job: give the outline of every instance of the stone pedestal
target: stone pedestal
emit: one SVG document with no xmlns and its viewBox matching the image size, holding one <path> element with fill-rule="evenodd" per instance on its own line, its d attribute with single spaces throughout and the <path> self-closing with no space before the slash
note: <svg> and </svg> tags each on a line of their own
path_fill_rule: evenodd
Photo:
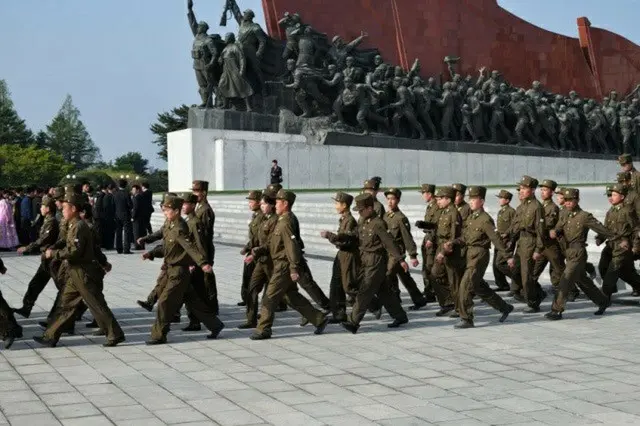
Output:
<svg viewBox="0 0 640 426">
<path fill-rule="evenodd" d="M 292 189 L 311 188 L 341 189 L 361 187 L 363 179 L 376 175 L 381 176 L 385 186 L 415 187 L 424 182 L 440 185 L 458 182 L 480 185 L 502 185 L 512 188 L 523 174 L 528 174 L 543 179 L 552 179 L 562 184 L 585 184 L 610 182 L 619 169 L 614 157 L 579 158 L 552 156 L 543 150 L 533 151 L 528 155 L 518 155 L 511 153 L 500 153 L 501 147 L 497 146 L 487 152 L 460 151 L 429 150 L 429 142 L 405 140 L 416 144 L 393 148 L 366 146 L 326 145 L 309 143 L 303 135 L 208 129 L 188 129 L 168 134 L 168 150 L 169 190 L 174 191 L 187 190 L 194 179 L 209 180 L 211 191 L 261 189 L 268 185 L 271 160 L 277 159 L 283 170 L 284 186 Z M 462 146 L 480 148 L 480 144 L 458 144 Z"/>
</svg>

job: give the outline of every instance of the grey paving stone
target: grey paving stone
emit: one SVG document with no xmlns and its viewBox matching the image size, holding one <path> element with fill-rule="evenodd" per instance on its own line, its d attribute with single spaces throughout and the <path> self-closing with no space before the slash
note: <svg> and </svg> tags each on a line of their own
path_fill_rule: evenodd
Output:
<svg viewBox="0 0 640 426">
<path fill-rule="evenodd" d="M 79 403 L 75 404 L 58 405 L 52 406 L 50 408 L 54 415 L 59 419 L 85 417 L 99 415 L 100 411 L 96 407 L 89 403 Z"/>
<path fill-rule="evenodd" d="M 52 414 L 48 413 L 35 413 L 31 414 L 27 414 L 12 416 L 7 417 L 11 425 L 22 425 L 55 426 L 60 426 L 61 424 L 59 420 L 55 418 Z"/>
</svg>

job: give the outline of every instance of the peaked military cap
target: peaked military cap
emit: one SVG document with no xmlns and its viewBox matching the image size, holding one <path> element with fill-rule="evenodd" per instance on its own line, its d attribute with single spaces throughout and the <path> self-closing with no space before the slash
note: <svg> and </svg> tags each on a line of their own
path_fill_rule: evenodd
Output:
<svg viewBox="0 0 640 426">
<path fill-rule="evenodd" d="M 542 183 L 538 186 L 543 187 L 545 187 L 550 189 L 554 192 L 557 187 L 557 182 L 556 182 L 552 180 L 546 179 L 542 181 Z"/>
<path fill-rule="evenodd" d="M 626 195 L 627 193 L 627 189 L 625 185 L 619 184 L 615 184 L 610 187 L 610 192 L 616 192 L 622 195 Z"/>
<path fill-rule="evenodd" d="M 75 190 L 75 185 L 69 184 L 68 184 L 64 186 L 64 190 L 65 194 L 72 194 L 77 193 L 76 188 Z"/>
<path fill-rule="evenodd" d="M 65 191 L 64 187 L 55 187 L 53 191 L 53 198 L 57 201 L 61 201 L 63 200 L 65 195 Z"/>
<path fill-rule="evenodd" d="M 396 188 L 388 188 L 384 193 L 385 197 L 389 195 L 392 195 L 399 199 L 401 197 L 402 193 L 402 192 L 400 189 Z"/>
<path fill-rule="evenodd" d="M 248 200 L 258 201 L 260 200 L 262 196 L 262 192 L 258 190 L 251 190 L 253 191 L 249 191 L 248 196 L 245 198 Z"/>
<path fill-rule="evenodd" d="M 167 196 L 163 201 L 163 202 L 162 206 L 170 208 L 175 210 L 177 209 L 181 209 L 184 202 L 184 201 L 185 200 L 178 196 Z"/>
<path fill-rule="evenodd" d="M 623 154 L 618 157 L 618 163 L 621 165 L 629 164 L 632 163 L 632 158 L 631 154 Z"/>
<path fill-rule="evenodd" d="M 630 180 L 631 178 L 631 173 L 629 172 L 620 172 L 618 173 L 617 174 L 617 182 L 619 183 L 623 183 Z"/>
<path fill-rule="evenodd" d="M 262 195 L 270 198 L 275 199 L 278 192 L 282 189 L 282 185 L 278 184 L 270 184 L 264 191 L 263 189 Z"/>
<path fill-rule="evenodd" d="M 467 186 L 461 183 L 455 183 L 450 186 L 455 190 L 455 191 L 460 193 L 463 195 L 464 195 L 467 189 Z"/>
<path fill-rule="evenodd" d="M 513 196 L 513 194 L 512 193 L 508 191 L 503 189 L 497 195 L 496 193 L 496 197 L 501 198 L 503 198 L 509 200 L 509 201 L 512 200 Z"/>
<path fill-rule="evenodd" d="M 482 186 L 472 186 L 468 188 L 468 196 L 471 197 L 478 197 L 484 199 L 486 195 L 487 189 L 486 187 Z"/>
<path fill-rule="evenodd" d="M 378 176 L 375 176 L 370 179 L 370 180 L 374 182 L 375 188 L 373 189 L 378 190 L 379 190 L 382 180 L 382 178 Z"/>
<path fill-rule="evenodd" d="M 519 184 L 517 185 L 528 187 L 533 189 L 537 188 L 538 184 L 538 180 L 532 177 L 526 175 L 525 174 L 517 184 Z"/>
<path fill-rule="evenodd" d="M 183 199 L 183 203 L 197 204 L 198 200 L 198 198 L 195 194 L 191 193 L 181 193 L 179 197 Z"/>
<path fill-rule="evenodd" d="M 611 196 L 612 192 L 613 192 L 612 189 L 614 185 L 615 184 L 611 184 L 606 186 L 606 190 L 605 193 L 608 197 Z"/>
<path fill-rule="evenodd" d="M 79 209 L 82 208 L 85 203 L 85 201 L 83 197 L 78 194 L 70 193 L 69 193 L 65 195 L 64 202 L 75 206 Z"/>
<path fill-rule="evenodd" d="M 332 199 L 337 202 L 344 203 L 348 206 L 352 205 L 353 200 L 353 196 L 347 193 L 343 192 L 337 192 Z"/>
<path fill-rule="evenodd" d="M 169 192 L 164 194 L 163 193 L 162 203 L 168 197 L 177 197 L 177 194 L 173 192 Z"/>
<path fill-rule="evenodd" d="M 556 194 L 562 195 L 564 191 L 567 188 L 563 187 L 559 187 L 554 191 L 555 193 Z"/>
<path fill-rule="evenodd" d="M 209 182 L 208 181 L 198 180 L 194 180 L 192 186 L 192 191 L 208 191 Z"/>
<path fill-rule="evenodd" d="M 278 200 L 284 200 L 288 202 L 291 206 L 295 201 L 296 199 L 296 195 L 294 192 L 285 190 L 284 189 L 280 189 L 277 193 L 275 198 Z"/>
<path fill-rule="evenodd" d="M 423 193 L 434 193 L 436 188 L 436 186 L 432 184 L 423 183 L 421 186 L 420 192 Z"/>
<path fill-rule="evenodd" d="M 55 200 L 53 197 L 46 195 L 42 198 L 42 205 L 51 208 L 54 206 L 55 206 Z"/>
<path fill-rule="evenodd" d="M 379 187 L 380 186 L 376 184 L 376 182 L 371 179 L 367 179 L 369 180 L 365 180 L 363 184 L 362 190 L 370 189 L 373 190 L 377 190 Z"/>
<path fill-rule="evenodd" d="M 579 189 L 575 188 L 565 188 L 563 193 L 565 200 L 571 200 L 579 198 L 580 194 Z"/>
<path fill-rule="evenodd" d="M 352 209 L 355 211 L 361 211 L 368 207 L 372 207 L 374 204 L 374 197 L 370 194 L 367 193 L 363 193 L 358 195 L 355 197 L 355 207 Z"/>
<path fill-rule="evenodd" d="M 452 187 L 440 187 L 437 191 L 436 193 L 436 197 L 446 197 L 451 199 L 455 198 L 456 192 L 456 190 Z"/>
</svg>

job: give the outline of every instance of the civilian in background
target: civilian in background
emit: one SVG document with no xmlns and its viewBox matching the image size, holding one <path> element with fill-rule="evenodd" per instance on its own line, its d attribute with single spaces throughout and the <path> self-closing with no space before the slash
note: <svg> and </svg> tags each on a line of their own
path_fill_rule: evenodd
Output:
<svg viewBox="0 0 640 426">
<path fill-rule="evenodd" d="M 278 161 L 276 159 L 272 160 L 272 166 L 270 172 L 270 183 L 273 184 L 279 184 L 283 181 L 282 174 L 282 168 L 278 165 Z"/>
<path fill-rule="evenodd" d="M 13 210 L 13 206 L 9 198 L 9 192 L 5 192 L 0 194 L 0 249 L 7 250 L 11 250 L 19 245 L 19 242 L 14 220 Z"/>
<path fill-rule="evenodd" d="M 110 183 L 107 187 L 103 187 L 102 191 L 104 195 L 102 201 L 100 217 L 103 236 L 102 247 L 105 250 L 113 250 L 114 246 L 115 230 L 115 203 L 113 194 L 116 190 L 115 185 Z"/>
<path fill-rule="evenodd" d="M 132 199 L 132 211 L 131 215 L 132 219 L 134 248 L 136 250 L 144 250 L 144 244 L 138 244 L 138 239 L 146 236 L 146 222 L 148 209 L 146 205 L 146 196 L 143 195 L 141 186 L 137 184 L 134 184 L 131 189 Z"/>
<path fill-rule="evenodd" d="M 151 190 L 150 191 L 150 186 L 148 182 L 142 182 L 141 186 L 145 204 L 146 212 L 146 216 L 145 229 L 147 235 L 152 233 L 151 222 L 151 217 L 154 211 L 153 202 L 153 194 Z"/>
<path fill-rule="evenodd" d="M 118 181 L 119 188 L 113 193 L 115 208 L 115 244 L 117 253 L 131 254 L 131 243 L 130 238 L 132 235 L 132 223 L 131 219 L 132 201 L 130 196 L 126 188 L 128 183 L 122 179 Z"/>
<path fill-rule="evenodd" d="M 27 245 L 34 240 L 32 233 L 32 220 L 34 219 L 32 207 L 32 203 L 36 193 L 36 189 L 33 187 L 29 187 L 26 192 L 26 196 L 23 197 L 20 204 L 20 227 L 21 231 L 20 242 L 21 245 Z"/>
</svg>

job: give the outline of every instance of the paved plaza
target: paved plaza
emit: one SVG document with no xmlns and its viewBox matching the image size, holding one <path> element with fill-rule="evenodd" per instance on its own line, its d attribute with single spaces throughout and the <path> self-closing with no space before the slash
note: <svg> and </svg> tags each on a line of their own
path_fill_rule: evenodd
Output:
<svg viewBox="0 0 640 426">
<path fill-rule="evenodd" d="M 218 245 L 216 253 L 216 267 L 225 329 L 217 341 L 206 341 L 206 331 L 196 333 L 170 332 L 168 345 L 152 347 L 144 345 L 154 316 L 138 307 L 134 300 L 144 298 L 155 282 L 160 262 L 144 262 L 137 256 L 109 255 L 114 267 L 105 282 L 106 297 L 128 336 L 126 343 L 115 348 L 103 349 L 104 338 L 93 337 L 83 323 L 77 324 L 76 336 L 63 336 L 58 348 L 39 348 L 30 338 L 42 332 L 36 322 L 43 320 L 55 296 L 52 283 L 45 289 L 30 320 L 20 319 L 26 337 L 0 353 L 0 422 L 16 425 L 233 425 L 267 424 L 284 425 L 402 425 L 443 424 L 466 425 L 523 424 L 640 424 L 640 406 L 638 326 L 640 307 L 613 306 L 602 319 L 592 316 L 595 307 L 584 299 L 570 304 L 563 321 L 549 322 L 542 317 L 549 306 L 548 298 L 542 313 L 524 316 L 521 304 L 504 325 L 497 322 L 498 315 L 480 303 L 475 330 L 453 330 L 454 319 L 435 317 L 436 305 L 409 314 L 410 324 L 396 331 L 386 329 L 387 314 L 379 322 L 368 316 L 358 334 L 353 336 L 336 325 L 330 325 L 323 336 L 314 336 L 312 327 L 300 328 L 298 315 L 290 312 L 277 315 L 273 340 L 255 342 L 248 339 L 250 332 L 234 329 L 244 320 L 242 309 L 237 306 L 242 264 L 237 247 Z M 9 274 L 0 277 L 0 288 L 10 304 L 17 307 L 40 258 L 4 255 Z M 312 258 L 310 266 L 319 284 L 328 292 L 330 262 Z"/>
</svg>

